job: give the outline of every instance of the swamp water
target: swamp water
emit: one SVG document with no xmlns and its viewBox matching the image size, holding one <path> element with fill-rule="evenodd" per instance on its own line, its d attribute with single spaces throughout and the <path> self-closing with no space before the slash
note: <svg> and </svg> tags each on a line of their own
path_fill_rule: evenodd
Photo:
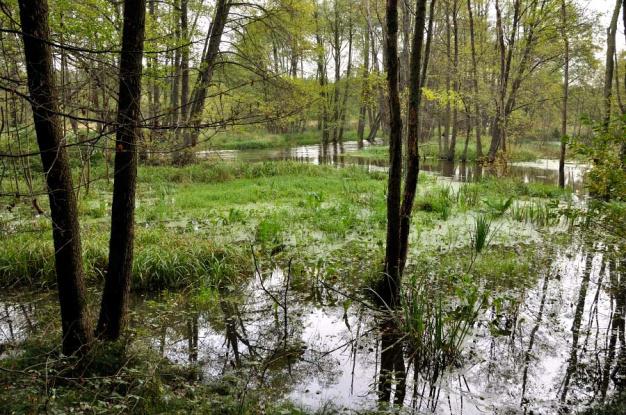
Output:
<svg viewBox="0 0 626 415">
<path fill-rule="evenodd" d="M 355 298 L 359 295 L 340 283 L 330 286 L 318 277 L 318 270 L 307 269 L 294 276 L 286 266 L 273 265 L 254 273 L 245 287 L 227 286 L 203 299 L 201 306 L 191 306 L 176 294 L 147 299 L 139 296 L 134 297 L 131 326 L 137 328 L 136 341 L 143 342 L 174 363 L 198 366 L 203 379 L 214 381 L 231 372 L 244 381 L 240 388 L 263 388 L 268 402 L 284 399 L 308 410 L 359 412 L 391 407 L 393 401 L 400 412 L 448 414 L 523 413 L 547 414 L 576 411 L 612 395 L 626 384 L 626 348 L 624 328 L 626 281 L 609 248 L 599 243 L 583 243 L 572 237 L 572 242 L 554 249 L 548 265 L 532 279 L 498 291 L 482 287 L 487 305 L 472 316 L 467 335 L 463 336 L 454 359 L 448 359 L 425 365 L 414 348 L 394 327 L 403 318 L 392 319 Z M 38 329 L 38 309 L 56 307 L 55 295 L 45 295 L 33 300 L 0 299 L 0 345 L 14 344 Z M 549 163 L 539 166 L 521 166 L 530 181 L 552 180 L 546 172 L 553 172 Z M 453 180 L 472 180 L 465 167 L 456 167 L 442 175 Z M 459 318 L 456 307 L 443 316 L 443 333 Z M 574 186 L 582 177 L 572 169 L 570 179 Z"/>
</svg>

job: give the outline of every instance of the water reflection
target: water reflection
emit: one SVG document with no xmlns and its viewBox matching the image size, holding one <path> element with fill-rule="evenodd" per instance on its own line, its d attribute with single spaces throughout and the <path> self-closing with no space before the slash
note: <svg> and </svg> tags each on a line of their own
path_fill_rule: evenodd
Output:
<svg viewBox="0 0 626 415">
<path fill-rule="evenodd" d="M 380 158 L 374 158 L 354 157 L 352 154 L 364 148 L 383 145 L 381 140 L 371 143 L 366 141 L 361 145 L 356 141 L 349 141 L 324 145 L 318 144 L 279 149 L 231 150 L 210 150 L 197 152 L 199 158 L 211 160 L 239 161 L 250 162 L 291 160 L 305 163 L 320 164 L 330 164 L 342 167 L 349 165 L 359 165 L 375 171 L 386 171 L 388 163 L 386 157 Z M 537 182 L 551 184 L 558 184 L 558 160 L 541 159 L 534 162 L 519 162 L 506 165 L 484 165 L 468 162 L 454 162 L 436 159 L 423 159 L 420 163 L 421 171 L 433 174 L 459 182 L 472 182 L 480 180 L 486 176 L 515 178 L 525 183 Z M 567 187 L 577 192 L 582 191 L 583 177 L 588 166 L 575 163 L 565 163 L 565 183 Z"/>
<path fill-rule="evenodd" d="M 372 310 L 365 304 L 348 300 L 339 291 L 318 283 L 293 283 L 287 272 L 279 268 L 257 273 L 246 287 L 225 287 L 204 297 L 200 304 L 186 304 L 182 298 L 135 299 L 133 324 L 143 329 L 137 341 L 145 341 L 157 352 L 176 363 L 197 365 L 205 382 L 235 370 L 248 388 L 259 387 L 269 388 L 267 398 L 287 397 L 298 405 L 311 409 L 327 408 L 330 401 L 336 408 L 363 410 L 402 405 L 408 413 L 471 414 L 500 412 L 549 413 L 568 411 L 601 401 L 624 387 L 626 379 L 626 346 L 625 337 L 626 285 L 623 262 L 614 257 L 615 249 L 597 244 L 588 248 L 583 245 L 574 245 L 555 254 L 552 265 L 532 284 L 496 293 L 502 300 L 498 307 L 491 306 L 481 311 L 474 321 L 457 358 L 438 365 L 438 360 L 424 359 L 398 326 L 398 319 Z M 53 295 L 44 300 L 15 301 L 5 297 L 0 306 L 0 350 L 4 351 L 38 330 L 43 322 L 41 306 L 55 303 Z M 454 322 L 456 313 L 452 312 L 444 318 Z"/>
</svg>

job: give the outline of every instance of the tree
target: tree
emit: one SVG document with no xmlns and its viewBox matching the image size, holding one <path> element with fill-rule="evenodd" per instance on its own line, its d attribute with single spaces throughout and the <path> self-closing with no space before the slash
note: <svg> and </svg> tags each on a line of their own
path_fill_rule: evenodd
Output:
<svg viewBox="0 0 626 415">
<path fill-rule="evenodd" d="M 64 138 L 61 133 L 58 106 L 53 69 L 48 20 L 48 5 L 46 0 L 19 0 L 19 8 L 23 34 L 24 50 L 30 97 L 38 146 L 45 175 L 50 205 L 55 255 L 55 265 L 61 314 L 62 330 L 63 335 L 62 348 L 64 354 L 69 355 L 86 352 L 92 339 L 86 309 L 80 234 L 76 200 Z"/>
<path fill-rule="evenodd" d="M 384 276 L 377 291 L 382 300 L 393 306 L 397 305 L 400 275 L 400 206 L 402 175 L 402 124 L 399 91 L 398 44 L 398 7 L 397 0 L 386 0 L 386 42 L 384 51 L 386 58 L 387 81 L 389 108 L 389 167 L 387 191 L 387 217 L 386 248 L 384 270 Z"/>
<path fill-rule="evenodd" d="M 117 126 L 115 153 L 115 169 L 112 207 L 111 214 L 111 232 L 109 248 L 109 260 L 96 335 L 107 340 L 117 340 L 124 326 L 130 290 L 134 241 L 134 216 L 137 167 L 137 144 L 139 132 L 142 64 L 145 29 L 146 0 L 124 0 L 124 24 L 123 28 L 119 83 Z"/>
<path fill-rule="evenodd" d="M 607 47 L 605 68 L 604 87 L 603 95 L 604 101 L 604 116 L 603 120 L 605 130 L 608 130 L 611 116 L 611 106 L 613 83 L 615 61 L 614 58 L 616 47 L 616 41 L 617 23 L 621 6 L 622 6 L 622 0 L 616 0 L 615 6 L 613 12 L 609 27 L 607 29 Z"/>
<path fill-rule="evenodd" d="M 564 171 L 566 147 L 567 131 L 568 100 L 569 94 L 569 42 L 566 25 L 567 25 L 567 10 L 566 1 L 562 0 L 561 5 L 561 20 L 562 18 L 561 34 L 564 46 L 564 68 L 563 91 L 562 116 L 561 133 L 561 142 L 559 164 L 559 187 L 564 188 L 565 182 L 565 176 Z"/>
<path fill-rule="evenodd" d="M 398 18 L 397 13 L 397 1 L 387 0 L 387 41 L 385 51 L 387 55 L 387 75 L 389 94 L 390 118 L 390 161 L 387 196 L 387 228 L 384 276 L 378 289 L 379 296 L 392 306 L 398 305 L 400 284 L 407 257 L 410 222 L 419 172 L 419 152 L 418 148 L 419 116 L 421 96 L 422 58 L 426 8 L 426 0 L 416 0 L 415 26 L 411 47 L 410 61 L 407 144 L 407 166 L 404 182 L 404 190 L 401 196 L 402 178 L 402 126 L 398 86 L 399 77 L 397 47 Z"/>
<path fill-rule="evenodd" d="M 201 122 L 202 114 L 207 96 L 207 92 L 213 76 L 215 63 L 219 54 L 219 48 L 228 17 L 231 5 L 231 0 L 218 0 L 215 9 L 215 13 L 208 32 L 206 40 L 206 47 L 203 53 L 195 86 L 191 93 L 191 98 L 189 104 L 188 113 L 185 125 L 186 126 L 184 145 L 188 148 L 196 145 L 200 130 L 199 126 Z M 182 162 L 187 162 L 193 160 L 193 156 L 189 152 Z"/>
</svg>

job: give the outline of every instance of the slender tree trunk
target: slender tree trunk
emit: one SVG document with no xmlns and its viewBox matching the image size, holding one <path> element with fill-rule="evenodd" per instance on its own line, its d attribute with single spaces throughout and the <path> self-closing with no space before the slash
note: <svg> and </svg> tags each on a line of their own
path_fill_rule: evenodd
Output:
<svg viewBox="0 0 626 415">
<path fill-rule="evenodd" d="M 180 3 L 181 10 L 180 11 L 180 17 L 181 33 L 183 45 L 181 51 L 181 99 L 180 106 L 181 120 L 187 120 L 187 115 L 189 96 L 189 57 L 190 47 L 186 44 L 190 42 L 190 38 L 188 24 L 188 0 L 181 0 Z"/>
<path fill-rule="evenodd" d="M 567 19 L 566 0 L 562 0 L 561 7 L 561 16 L 562 22 L 561 33 L 564 45 L 564 69 L 563 92 L 561 131 L 561 142 L 559 164 L 559 187 L 564 188 L 565 184 L 565 157 L 566 151 L 567 129 L 568 104 L 569 88 L 569 41 L 567 33 Z"/>
<path fill-rule="evenodd" d="M 368 29 L 366 29 L 364 35 L 364 41 L 363 54 L 364 58 L 363 65 L 362 78 L 361 101 L 357 131 L 357 134 L 359 145 L 362 146 L 364 137 L 365 125 L 365 118 L 368 105 L 369 93 L 368 88 L 369 62 L 370 34 Z M 369 1 L 366 3 L 367 18 L 369 21 Z"/>
<path fill-rule="evenodd" d="M 175 0 L 172 5 L 173 11 L 173 17 L 174 35 L 176 43 L 176 47 L 174 53 L 170 95 L 170 125 L 174 126 L 178 126 L 180 119 L 180 92 L 181 70 L 181 51 L 180 46 L 181 40 L 180 17 L 180 0 Z M 177 127 L 174 131 L 174 136 L 178 139 L 180 132 Z"/>
<path fill-rule="evenodd" d="M 92 339 L 85 299 L 80 232 L 76 199 L 74 192 L 69 162 L 58 116 L 58 102 L 54 81 L 52 55 L 49 40 L 48 5 L 46 0 L 19 0 L 19 8 L 22 27 L 25 59 L 35 130 L 47 186 L 50 205 L 55 255 L 55 265 L 60 305 L 63 337 L 62 346 L 63 353 L 67 355 L 85 352 Z"/>
<path fill-rule="evenodd" d="M 208 40 L 206 51 L 203 55 L 199 70 L 198 76 L 193 90 L 189 104 L 184 143 L 186 147 L 196 146 L 200 132 L 200 124 L 209 86 L 212 79 L 215 63 L 219 54 L 219 48 L 222 36 L 228 17 L 231 5 L 231 0 L 217 0 L 214 16 L 207 36 Z M 192 152 L 186 157 L 187 161 L 193 160 Z"/>
<path fill-rule="evenodd" d="M 626 171 L 626 139 L 622 141 L 622 142 L 620 150 L 620 154 L 622 169 Z M 622 14 L 623 18 L 625 41 L 626 39 L 626 0 L 623 0 L 622 5 Z M 625 69 L 624 80 L 624 86 L 626 89 L 626 71 Z"/>
<path fill-rule="evenodd" d="M 145 25 L 146 0 L 124 0 L 124 22 L 122 38 L 122 49 L 120 67 L 115 164 L 113 196 L 111 215 L 111 233 L 109 251 L 109 262 L 102 300 L 97 330 L 97 336 L 109 340 L 117 340 L 125 324 L 131 280 L 133 258 L 135 193 L 137 169 L 137 156 L 136 145 L 139 132 L 142 62 Z"/>
<path fill-rule="evenodd" d="M 386 61 L 390 121 L 389 152 L 390 164 L 389 168 L 387 198 L 387 227 L 384 275 L 377 292 L 381 299 L 389 305 L 394 306 L 398 303 L 400 276 L 400 214 L 402 171 L 402 126 L 399 91 L 398 44 L 398 0 L 386 0 L 386 42 L 384 51 L 386 56 Z"/>
<path fill-rule="evenodd" d="M 451 26 L 450 19 L 449 0 L 446 0 L 445 5 L 445 10 L 446 18 L 445 16 L 446 30 L 446 69 L 445 74 L 446 96 L 447 97 L 446 101 L 444 125 L 443 149 L 443 153 L 440 154 L 440 158 L 446 158 L 449 151 L 449 145 L 451 122 L 451 110 L 450 97 L 451 81 L 450 68 L 452 60 L 451 51 Z"/>
<path fill-rule="evenodd" d="M 483 156 L 481 137 L 482 118 L 479 101 L 478 70 L 475 42 L 475 34 L 473 12 L 471 2 L 471 0 L 467 0 L 468 15 L 469 21 L 470 41 L 471 49 L 472 71 L 472 81 L 474 97 L 474 108 L 475 116 L 474 125 L 476 137 L 476 159 L 480 160 Z"/>
<path fill-rule="evenodd" d="M 615 63 L 614 56 L 616 48 L 616 42 L 617 22 L 622 4 L 622 0 L 616 0 L 615 8 L 614 8 L 610 24 L 607 30 L 607 49 L 605 69 L 604 90 L 603 94 L 604 102 L 604 127 L 606 131 L 608 131 L 610 122 L 611 114 L 612 84 L 614 67 Z"/>
<path fill-rule="evenodd" d="M 341 142 L 343 141 L 343 137 L 345 126 L 347 114 L 347 104 L 350 88 L 350 83 L 352 60 L 353 36 L 353 31 L 352 16 L 350 16 L 349 21 L 349 29 L 348 50 L 348 57 L 345 81 L 344 92 L 341 105 L 340 113 L 341 113 L 339 129 L 338 136 L 338 141 Z"/>
<path fill-rule="evenodd" d="M 333 143 L 337 143 L 338 139 L 340 115 L 340 89 L 341 67 L 341 42 L 342 40 L 340 34 L 340 21 L 338 5 L 338 1 L 334 1 L 334 6 L 333 45 L 333 51 L 335 75 L 334 82 L 332 123 L 333 125 Z"/>
<path fill-rule="evenodd" d="M 319 79 L 320 90 L 321 114 L 320 122 L 322 130 L 322 145 L 328 145 L 330 133 L 329 127 L 328 112 L 328 99 L 326 91 L 327 80 L 326 71 L 325 53 L 323 40 L 321 34 L 321 28 L 319 24 L 319 14 L 317 10 L 314 13 L 314 17 L 316 28 L 315 32 L 317 52 L 317 68 Z"/>
<path fill-rule="evenodd" d="M 406 263 L 409 239 L 411 217 L 418 180 L 419 168 L 419 158 L 418 135 L 420 128 L 421 79 L 426 8 L 426 0 L 416 0 L 415 26 L 411 49 L 409 84 L 408 122 L 407 149 L 407 168 L 400 215 L 400 251 L 399 268 L 401 277 Z"/>
<path fill-rule="evenodd" d="M 453 72 L 454 79 L 453 83 L 454 99 L 454 105 L 452 111 L 452 132 L 450 142 L 449 151 L 446 158 L 451 161 L 455 160 L 456 154 L 455 155 L 458 130 L 458 107 L 456 101 L 457 96 L 460 88 L 458 70 L 459 49 L 458 42 L 458 9 L 457 0 L 453 0 L 452 21 L 452 28 L 454 39 Z"/>
</svg>

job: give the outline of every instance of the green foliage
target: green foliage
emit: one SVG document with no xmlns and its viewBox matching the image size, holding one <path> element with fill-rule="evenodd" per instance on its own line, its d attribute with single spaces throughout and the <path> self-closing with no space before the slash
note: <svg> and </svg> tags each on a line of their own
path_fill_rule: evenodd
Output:
<svg viewBox="0 0 626 415">
<path fill-rule="evenodd" d="M 580 155 L 584 157 L 591 163 L 592 167 L 586 176 L 586 184 L 592 196 L 605 200 L 613 199 L 622 201 L 626 200 L 626 160 L 621 158 L 626 156 L 624 140 L 626 140 L 626 118 L 615 120 L 607 125 L 601 123 L 591 124 L 593 128 L 593 134 L 588 140 L 575 140 L 573 148 Z"/>
<path fill-rule="evenodd" d="M 487 246 L 490 234 L 492 221 L 485 216 L 481 215 L 476 218 L 472 235 L 472 248 L 476 254 L 481 253 L 484 249 Z"/>
</svg>

